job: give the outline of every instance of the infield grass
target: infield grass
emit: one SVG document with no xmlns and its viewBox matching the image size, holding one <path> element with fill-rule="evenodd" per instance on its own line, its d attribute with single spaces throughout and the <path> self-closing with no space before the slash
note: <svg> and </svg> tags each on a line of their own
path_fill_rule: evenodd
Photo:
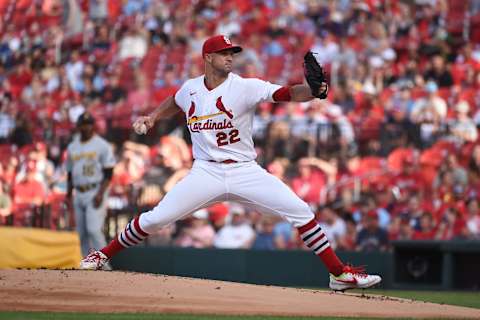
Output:
<svg viewBox="0 0 480 320">
<path fill-rule="evenodd" d="M 365 290 L 365 294 L 381 295 L 402 298 L 437 303 L 442 304 L 455 305 L 480 309 L 480 292 L 452 291 L 414 291 L 392 290 L 371 289 L 373 290 Z M 361 290 L 352 290 L 351 292 L 361 293 Z"/>
</svg>

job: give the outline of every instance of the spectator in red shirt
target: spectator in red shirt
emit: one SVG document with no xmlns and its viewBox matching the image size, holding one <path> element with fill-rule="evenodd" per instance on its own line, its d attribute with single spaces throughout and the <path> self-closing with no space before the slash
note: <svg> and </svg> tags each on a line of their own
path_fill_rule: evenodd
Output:
<svg viewBox="0 0 480 320">
<path fill-rule="evenodd" d="M 350 218 L 345 220 L 346 226 L 346 232 L 344 236 L 338 240 L 338 244 L 337 249 L 339 250 L 354 251 L 356 246 L 357 231 L 357 227 L 355 221 Z"/>
<path fill-rule="evenodd" d="M 425 188 L 423 178 L 418 170 L 414 158 L 406 157 L 403 161 L 402 169 L 393 179 L 393 184 L 399 189 L 400 193 L 399 195 L 402 200 L 410 194 L 413 193 L 423 193 Z"/>
<path fill-rule="evenodd" d="M 36 177 L 37 173 L 35 161 L 30 160 L 27 165 L 26 177 L 14 185 L 13 189 L 14 199 L 14 203 L 17 205 L 29 205 L 29 204 L 37 206 L 42 204 L 45 198 L 47 193 L 44 186 Z"/>
<path fill-rule="evenodd" d="M 475 199 L 472 199 L 467 202 L 468 218 L 467 223 L 467 227 L 470 234 L 470 238 L 476 239 L 480 239 L 480 210 L 478 200 L 474 198 Z"/>
<path fill-rule="evenodd" d="M 391 223 L 388 229 L 388 237 L 390 241 L 397 240 L 410 240 L 413 238 L 414 230 L 411 225 L 409 217 L 406 215 L 398 215 L 393 218 Z"/>
<path fill-rule="evenodd" d="M 310 204 L 316 204 L 320 203 L 320 195 L 322 188 L 324 188 L 326 184 L 326 178 L 324 173 L 315 168 L 312 168 L 312 163 L 310 159 L 304 158 L 299 161 L 298 168 L 298 176 L 292 179 L 292 188 L 297 195 L 306 202 Z"/>
<path fill-rule="evenodd" d="M 24 88 L 29 85 L 32 79 L 32 72 L 27 62 L 21 64 L 16 68 L 14 73 L 9 77 L 8 81 L 10 85 L 10 89 L 11 93 L 14 98 L 19 98 Z"/>
<path fill-rule="evenodd" d="M 427 212 L 426 212 L 421 216 L 420 221 L 420 230 L 416 230 L 413 235 L 413 240 L 433 240 L 435 236 L 436 229 L 435 228 L 435 223 L 431 213 Z"/>
<path fill-rule="evenodd" d="M 450 204 L 454 202 L 454 186 L 455 188 L 454 180 L 454 176 L 453 171 L 449 170 L 444 170 L 439 172 L 438 179 L 439 183 L 437 184 L 435 189 L 439 197 L 443 203 Z"/>
<path fill-rule="evenodd" d="M 136 89 L 130 92 L 127 97 L 127 102 L 128 106 L 132 111 L 137 112 L 144 112 L 148 108 L 150 104 L 151 94 L 145 76 L 139 73 L 136 78 Z"/>
<path fill-rule="evenodd" d="M 453 207 L 448 207 L 444 212 L 443 217 L 438 227 L 436 232 L 435 239 L 442 240 L 460 239 L 464 238 L 468 238 L 468 230 L 466 226 L 466 222 L 462 215 L 460 211 Z"/>
<path fill-rule="evenodd" d="M 357 137 L 358 142 L 361 153 L 365 154 L 369 152 L 376 152 L 379 146 L 378 142 L 381 126 L 384 116 L 384 107 L 379 103 L 378 93 L 374 85 L 370 82 L 366 82 L 363 86 L 363 95 L 360 97 L 356 107 L 350 114 L 349 118 L 355 129 L 355 137 Z"/>
<path fill-rule="evenodd" d="M 168 68 L 165 72 L 162 78 L 162 81 L 157 83 L 158 88 L 153 94 L 153 103 L 159 103 L 169 96 L 171 96 L 175 94 L 179 87 L 176 81 L 176 76 L 173 68 Z"/>
<path fill-rule="evenodd" d="M 29 161 L 27 165 L 27 169 L 25 178 L 18 182 L 13 186 L 14 220 L 14 225 L 19 225 L 24 226 L 29 224 L 27 220 L 32 213 L 34 207 L 42 205 L 47 195 L 47 191 L 42 183 L 36 179 L 36 165 L 34 161 Z"/>
<path fill-rule="evenodd" d="M 52 94 L 53 99 L 55 100 L 57 104 L 61 105 L 66 101 L 71 100 L 74 98 L 74 94 L 71 88 L 67 79 L 63 78 L 61 82 L 60 87 L 55 91 Z M 56 109 L 59 109 L 58 105 Z"/>
</svg>

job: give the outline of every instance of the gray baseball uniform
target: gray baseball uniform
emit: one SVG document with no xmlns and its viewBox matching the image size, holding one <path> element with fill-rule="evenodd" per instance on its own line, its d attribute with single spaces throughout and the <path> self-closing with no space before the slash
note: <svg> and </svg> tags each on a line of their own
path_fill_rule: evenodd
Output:
<svg viewBox="0 0 480 320">
<path fill-rule="evenodd" d="M 82 254 L 87 255 L 90 248 L 101 248 L 107 244 L 102 229 L 105 221 L 106 213 L 107 195 L 104 196 L 101 205 L 96 209 L 94 203 L 94 198 L 97 193 L 104 178 L 103 173 L 103 168 L 113 168 L 115 161 L 112 148 L 106 140 L 95 134 L 92 138 L 83 143 L 78 136 L 67 146 L 67 171 L 71 173 L 73 185 L 75 191 L 73 199 L 77 230 L 80 237 Z"/>
</svg>

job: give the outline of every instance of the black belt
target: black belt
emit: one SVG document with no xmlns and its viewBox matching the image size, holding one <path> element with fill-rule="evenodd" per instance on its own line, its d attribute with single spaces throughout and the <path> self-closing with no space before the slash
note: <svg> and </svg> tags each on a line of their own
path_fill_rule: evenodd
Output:
<svg viewBox="0 0 480 320">
<path fill-rule="evenodd" d="M 75 186 L 75 189 L 79 191 L 80 192 L 86 192 L 91 190 L 97 187 L 98 185 L 98 183 L 95 183 L 91 184 L 87 184 L 83 185 Z"/>
</svg>

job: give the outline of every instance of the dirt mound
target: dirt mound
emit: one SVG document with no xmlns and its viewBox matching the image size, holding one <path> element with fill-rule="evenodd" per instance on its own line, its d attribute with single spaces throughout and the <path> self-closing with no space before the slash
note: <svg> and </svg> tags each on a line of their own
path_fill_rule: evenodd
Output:
<svg viewBox="0 0 480 320">
<path fill-rule="evenodd" d="M 0 270 L 0 311 L 57 311 L 80 312 L 103 312 L 107 313 L 128 312 L 213 314 L 246 315 L 332 316 L 396 317 L 471 318 L 480 319 L 480 310 L 468 308 L 410 301 L 401 299 L 370 295 L 363 297 L 357 294 L 342 294 L 310 290 L 269 286 L 265 286 L 137 273 L 40 270 Z"/>
</svg>

